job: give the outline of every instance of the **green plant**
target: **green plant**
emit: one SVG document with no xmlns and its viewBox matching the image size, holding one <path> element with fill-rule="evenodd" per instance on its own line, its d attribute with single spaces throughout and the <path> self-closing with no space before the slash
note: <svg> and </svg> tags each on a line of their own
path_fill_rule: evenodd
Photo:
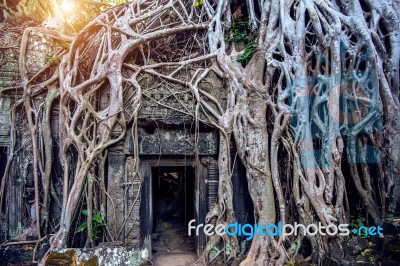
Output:
<svg viewBox="0 0 400 266">
<path fill-rule="evenodd" d="M 351 219 L 349 224 L 350 226 L 351 235 L 354 236 L 358 236 L 359 229 L 362 227 L 366 227 L 366 223 L 365 225 L 366 219 L 363 217 L 356 217 L 358 218 L 353 218 Z M 367 238 L 370 236 L 362 236 Z M 355 228 L 355 233 L 354 231 Z"/>
<path fill-rule="evenodd" d="M 155 64 L 156 62 L 152 59 L 151 58 L 147 60 L 146 63 L 148 65 Z"/>
<path fill-rule="evenodd" d="M 101 228 L 106 225 L 105 224 L 103 217 L 99 214 L 94 214 L 96 215 L 92 215 L 92 233 L 94 238 L 97 238 L 101 231 Z M 87 230 L 88 225 L 87 221 L 85 221 L 78 226 L 76 230 L 76 233 L 83 232 L 81 231 Z M 83 210 L 82 212 L 83 216 L 84 214 L 87 218 L 88 214 L 88 210 Z"/>
<path fill-rule="evenodd" d="M 286 262 L 285 266 L 295 266 L 295 261 L 294 257 L 291 257 L 287 263 Z"/>
<path fill-rule="evenodd" d="M 246 44 L 253 42 L 256 36 L 255 33 L 250 28 L 249 22 L 246 20 L 241 20 L 233 19 L 231 28 L 230 29 L 229 35 L 225 40 L 229 42 L 242 42 Z"/>
<path fill-rule="evenodd" d="M 195 7 L 199 7 L 203 4 L 203 0 L 194 0 L 193 5 Z"/>
<path fill-rule="evenodd" d="M 369 262 L 374 263 L 377 261 L 378 257 L 373 255 L 368 258 Z"/>
<path fill-rule="evenodd" d="M 52 54 L 46 54 L 46 56 L 45 57 L 48 62 L 53 63 L 57 63 L 61 62 L 61 57 L 60 55 Z"/>
<path fill-rule="evenodd" d="M 368 258 L 372 257 L 370 256 L 375 257 L 371 255 L 372 250 L 373 252 L 373 246 L 374 248 L 375 244 L 371 242 L 368 242 L 368 244 L 366 248 L 360 253 L 363 257 L 370 257 Z"/>
<path fill-rule="evenodd" d="M 257 47 L 256 43 L 254 41 L 256 36 L 254 31 L 251 30 L 248 20 L 239 20 L 233 19 L 232 25 L 230 30 L 229 35 L 226 39 L 227 42 L 240 43 L 244 43 L 245 47 L 242 54 L 237 57 L 237 61 L 241 62 L 243 65 L 247 65 L 249 62 Z"/>
<path fill-rule="evenodd" d="M 65 49 L 68 50 L 70 47 L 71 43 L 67 41 L 62 40 L 60 41 L 59 42 L 60 46 Z"/>
<path fill-rule="evenodd" d="M 115 6 L 128 2 L 128 0 L 102 0 L 104 1 L 99 1 L 100 5 L 102 2 L 104 5 L 105 6 L 101 8 L 103 9 L 107 9 L 105 8 L 109 6 L 108 5 L 112 6 Z M 105 4 L 109 4 L 107 5 Z"/>
<path fill-rule="evenodd" d="M 237 57 L 237 60 L 243 64 L 246 65 L 248 64 L 257 47 L 258 46 L 254 43 L 248 43 L 245 47 L 245 48 L 242 54 Z"/>
</svg>

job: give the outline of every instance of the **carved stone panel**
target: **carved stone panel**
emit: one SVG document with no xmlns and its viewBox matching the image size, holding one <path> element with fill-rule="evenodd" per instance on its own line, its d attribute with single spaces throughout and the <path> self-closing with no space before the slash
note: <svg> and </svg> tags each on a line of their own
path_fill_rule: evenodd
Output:
<svg viewBox="0 0 400 266">
<path fill-rule="evenodd" d="M 136 162 L 134 158 L 130 156 L 131 157 L 127 157 L 126 164 L 126 172 L 125 177 L 124 190 L 126 193 L 126 201 L 125 212 L 126 222 L 124 230 L 125 230 L 124 239 L 125 237 L 125 243 L 135 247 L 139 247 L 140 243 L 140 214 L 141 192 L 141 181 L 139 177 L 135 171 L 135 164 Z"/>
<path fill-rule="evenodd" d="M 164 84 L 159 86 L 150 88 L 144 89 L 143 93 L 142 106 L 139 113 L 139 118 L 146 121 L 158 121 L 167 124 L 181 124 L 190 122 L 194 111 L 195 101 L 189 90 L 184 88 L 183 86 L 167 84 Z"/>
<path fill-rule="evenodd" d="M 10 132 L 10 125 L 11 123 L 10 116 L 11 100 L 8 98 L 3 97 L 5 98 L 0 98 L 0 146 L 8 146 L 10 139 L 9 140 Z"/>
<path fill-rule="evenodd" d="M 177 130 L 169 129 L 155 129 L 153 133 L 142 128 L 138 128 L 138 141 L 139 155 L 195 155 L 195 134 L 188 132 L 188 130 L 181 128 Z M 216 131 L 210 132 L 199 132 L 197 136 L 197 147 L 199 155 L 214 155 L 218 153 L 218 139 Z M 126 154 L 133 154 L 134 150 L 132 137 L 129 133 L 125 141 L 125 145 L 124 150 Z"/>
<path fill-rule="evenodd" d="M 125 244 L 134 247 L 139 247 L 140 243 L 140 226 L 139 215 L 141 198 L 140 191 L 141 182 L 135 171 L 135 161 L 133 157 L 126 157 L 122 152 L 114 151 L 108 155 L 108 183 L 107 187 L 109 196 L 108 200 L 107 215 L 107 221 L 111 235 L 113 236 L 114 241 L 120 241 Z"/>
<path fill-rule="evenodd" d="M 20 33 L 16 32 L 13 29 L 7 28 L 11 25 L 4 23 L 0 23 L 0 31 L 2 34 L 2 38 L 0 38 L 0 46 L 5 48 L 0 49 L 0 87 L 9 87 L 13 86 L 18 85 L 19 81 L 18 65 L 19 49 L 20 37 Z"/>
<path fill-rule="evenodd" d="M 0 87 L 12 87 L 21 85 L 19 70 L 19 57 L 22 33 L 20 28 L 4 23 L 0 23 L 0 32 L 2 36 L 0 39 L 0 45 L 3 49 L 0 49 Z M 59 56 L 56 55 L 57 46 L 61 46 L 55 43 L 52 38 L 46 36 L 42 33 L 33 31 L 30 34 L 30 38 L 26 54 L 26 66 L 29 78 L 38 72 L 49 62 L 53 60 L 60 60 Z"/>
<path fill-rule="evenodd" d="M 216 118 L 209 109 L 214 110 L 214 113 L 219 113 L 226 108 L 226 95 L 227 91 L 223 80 L 211 70 L 198 84 L 198 95 L 196 96 L 192 89 L 182 84 L 174 83 L 146 74 L 141 77 L 140 84 L 142 88 L 143 94 L 141 106 L 138 117 L 141 122 L 161 122 L 167 125 L 180 125 L 192 123 L 196 115 L 202 121 L 206 121 L 211 120 L 215 122 Z M 192 68 L 187 70 L 182 70 L 174 75 L 174 78 L 189 82 L 195 76 L 196 70 Z M 200 100 L 209 107 L 201 106 L 196 114 L 196 106 Z"/>
<path fill-rule="evenodd" d="M 124 184 L 125 175 L 125 155 L 118 153 L 110 152 L 108 156 L 108 181 L 107 188 L 109 196 L 108 200 L 107 213 L 107 223 L 109 227 L 111 235 L 112 235 L 115 241 L 119 240 L 123 240 L 123 238 L 119 236 L 119 231 L 124 230 L 120 227 L 123 222 L 125 202 L 124 200 L 123 193 L 124 187 L 120 185 Z"/>
</svg>

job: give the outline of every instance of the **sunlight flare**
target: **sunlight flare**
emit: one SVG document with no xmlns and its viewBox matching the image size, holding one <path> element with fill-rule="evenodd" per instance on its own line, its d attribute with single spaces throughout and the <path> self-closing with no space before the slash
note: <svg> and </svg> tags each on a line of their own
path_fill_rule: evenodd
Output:
<svg viewBox="0 0 400 266">
<path fill-rule="evenodd" d="M 73 1 L 65 0 L 63 0 L 61 4 L 61 7 L 62 11 L 67 12 L 71 12 L 75 9 L 75 5 Z"/>
</svg>

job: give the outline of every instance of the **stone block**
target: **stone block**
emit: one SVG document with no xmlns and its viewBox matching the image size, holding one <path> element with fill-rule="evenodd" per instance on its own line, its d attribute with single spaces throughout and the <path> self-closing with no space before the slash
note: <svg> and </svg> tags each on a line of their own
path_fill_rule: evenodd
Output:
<svg viewBox="0 0 400 266">
<path fill-rule="evenodd" d="M 154 132 L 148 131 L 142 127 L 137 130 L 139 135 L 138 139 L 139 155 L 195 155 L 195 134 L 191 133 L 184 129 L 172 130 L 174 129 L 155 129 Z M 218 137 L 215 131 L 210 132 L 198 132 L 198 140 L 197 147 L 199 155 L 214 155 L 218 153 Z M 134 154 L 134 149 L 132 137 L 128 133 L 124 146 L 124 150 L 125 154 Z"/>
</svg>

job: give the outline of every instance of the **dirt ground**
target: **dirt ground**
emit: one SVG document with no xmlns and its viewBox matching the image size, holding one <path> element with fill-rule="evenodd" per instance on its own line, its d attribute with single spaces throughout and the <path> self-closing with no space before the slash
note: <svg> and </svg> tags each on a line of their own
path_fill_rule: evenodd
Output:
<svg viewBox="0 0 400 266">
<path fill-rule="evenodd" d="M 158 255 L 154 256 L 153 261 L 154 265 L 157 266 L 185 266 L 192 265 L 196 262 L 197 258 L 194 254 L 172 254 L 170 255 Z M 200 265 L 202 264 L 198 264 L 196 265 Z"/>
</svg>

